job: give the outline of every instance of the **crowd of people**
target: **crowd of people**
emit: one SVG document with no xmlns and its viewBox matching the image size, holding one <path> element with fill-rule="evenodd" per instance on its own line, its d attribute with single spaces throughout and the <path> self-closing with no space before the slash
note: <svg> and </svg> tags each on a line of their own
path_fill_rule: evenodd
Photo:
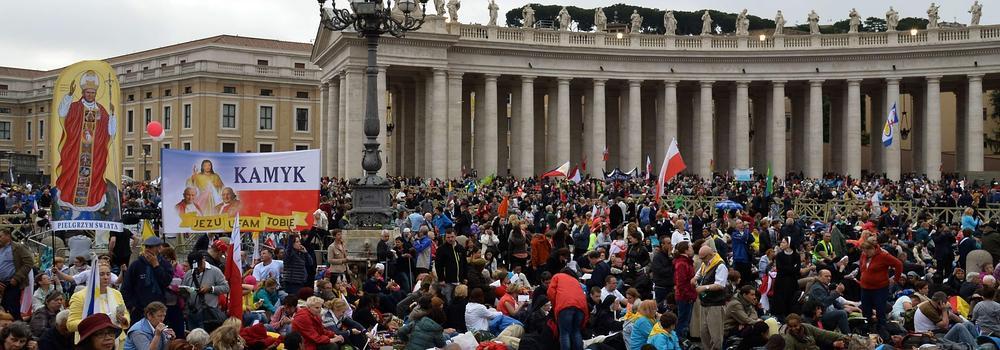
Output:
<svg viewBox="0 0 1000 350">
<path fill-rule="evenodd" d="M 793 174 L 772 184 L 762 178 L 744 183 L 720 174 L 710 180 L 681 175 L 665 185 L 663 198 L 654 198 L 654 183 L 644 179 L 617 181 L 487 177 L 445 181 L 391 177 L 397 220 L 383 230 L 371 256 L 349 250 L 350 192 L 347 180 L 324 179 L 312 229 L 268 234 L 255 243 L 246 238 L 243 247 L 259 244 L 259 257 L 243 257 L 243 300 L 228 300 L 230 286 L 223 273 L 229 235 L 198 234 L 190 251 L 158 236 L 143 240 L 129 232 L 112 233 L 105 253 L 93 255 L 72 246 L 93 244 L 93 232 L 61 232 L 71 252 L 48 260 L 29 251 L 18 241 L 23 227 L 0 228 L 0 290 L 4 312 L 0 312 L 0 350 L 39 349 L 313 349 L 362 348 L 388 344 L 407 349 L 708 349 L 824 349 L 873 348 L 877 342 L 900 349 L 922 344 L 973 349 L 1000 337 L 1000 298 L 996 281 L 1000 276 L 1000 235 L 994 222 L 984 222 L 978 211 L 1000 202 L 1000 186 L 951 177 L 936 182 L 913 176 L 896 182 L 877 177 L 806 179 Z M 48 189 L 2 185 L 0 214 L 24 215 L 11 223 L 43 226 Z M 796 214 L 794 200 L 803 198 L 819 201 L 854 200 L 866 203 L 857 210 L 825 221 Z M 137 183 L 122 187 L 123 203 L 130 208 L 157 208 L 159 198 L 156 185 Z M 924 212 L 909 216 L 891 206 L 901 200 L 919 207 L 963 207 L 966 213 L 957 222 L 941 222 Z M 732 204 L 685 209 L 683 197 L 727 198 Z M 243 318 L 230 318 L 223 311 L 229 303 L 243 303 Z M 21 302 L 22 289 L 31 287 L 32 303 L 27 311 Z M 86 284 L 97 282 L 97 294 L 88 297 Z M 83 310 L 93 297 L 94 310 Z"/>
</svg>

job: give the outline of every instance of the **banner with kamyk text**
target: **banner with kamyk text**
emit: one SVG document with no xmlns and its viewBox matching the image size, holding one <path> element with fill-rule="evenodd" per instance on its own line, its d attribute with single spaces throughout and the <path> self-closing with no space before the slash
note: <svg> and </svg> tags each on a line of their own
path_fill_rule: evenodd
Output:
<svg viewBox="0 0 1000 350">
<path fill-rule="evenodd" d="M 50 111 L 49 129 L 51 146 L 51 182 L 54 189 L 52 209 L 52 230 L 89 230 L 122 231 L 119 189 L 121 177 L 121 140 L 118 130 L 116 111 L 120 111 L 120 89 L 114 69 L 105 61 L 82 61 L 63 69 L 53 87 L 53 99 Z"/>
<path fill-rule="evenodd" d="M 210 153 L 163 149 L 161 155 L 163 231 L 169 233 L 196 232 L 226 232 L 232 230 L 234 217 L 239 213 L 240 227 L 243 232 L 302 230 L 311 227 L 314 220 L 312 214 L 318 207 L 321 163 L 319 150 L 266 153 Z"/>
</svg>

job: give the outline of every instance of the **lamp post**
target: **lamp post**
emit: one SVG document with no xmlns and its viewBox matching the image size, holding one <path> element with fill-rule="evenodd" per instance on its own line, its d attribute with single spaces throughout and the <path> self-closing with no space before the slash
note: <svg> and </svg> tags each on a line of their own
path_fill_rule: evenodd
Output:
<svg viewBox="0 0 1000 350">
<path fill-rule="evenodd" d="M 326 0 L 317 0 L 320 8 L 321 23 L 325 29 L 332 31 L 342 31 L 351 28 L 367 41 L 366 102 L 363 130 L 365 136 L 362 160 L 363 177 L 351 180 L 353 209 L 347 213 L 352 226 L 374 228 L 392 224 L 393 215 L 388 181 L 377 174 L 382 165 L 377 137 L 381 129 L 377 114 L 377 78 L 378 70 L 376 66 L 378 41 L 381 35 L 386 34 L 401 37 L 407 32 L 419 29 L 424 22 L 426 0 L 420 0 L 420 6 L 413 0 L 350 0 L 350 9 L 338 9 L 334 0 L 329 8 L 324 6 Z M 393 4 L 402 12 L 402 18 L 393 17 Z M 418 18 L 414 13 L 419 7 L 420 13 Z"/>
</svg>

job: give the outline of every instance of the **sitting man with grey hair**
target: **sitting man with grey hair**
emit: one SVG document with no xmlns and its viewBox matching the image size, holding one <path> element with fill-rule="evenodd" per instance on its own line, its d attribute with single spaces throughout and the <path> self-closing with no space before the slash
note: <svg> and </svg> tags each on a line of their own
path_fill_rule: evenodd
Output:
<svg viewBox="0 0 1000 350">
<path fill-rule="evenodd" d="M 209 344 L 210 340 L 210 336 L 205 330 L 200 328 L 197 328 L 190 331 L 185 339 L 190 344 L 196 349 L 203 349 Z"/>
<path fill-rule="evenodd" d="M 73 348 L 74 333 L 69 331 L 67 327 L 67 322 L 69 314 L 69 309 L 64 309 L 57 314 L 55 318 L 55 327 L 50 328 L 44 332 L 38 340 L 38 350 L 64 350 Z"/>
</svg>

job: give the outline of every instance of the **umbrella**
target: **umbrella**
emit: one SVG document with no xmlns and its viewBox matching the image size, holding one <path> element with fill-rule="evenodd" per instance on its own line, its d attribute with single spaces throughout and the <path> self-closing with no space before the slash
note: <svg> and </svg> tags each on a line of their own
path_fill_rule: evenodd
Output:
<svg viewBox="0 0 1000 350">
<path fill-rule="evenodd" d="M 744 206 L 740 204 L 730 200 L 724 200 L 715 204 L 715 208 L 721 210 L 742 210 Z"/>
</svg>

